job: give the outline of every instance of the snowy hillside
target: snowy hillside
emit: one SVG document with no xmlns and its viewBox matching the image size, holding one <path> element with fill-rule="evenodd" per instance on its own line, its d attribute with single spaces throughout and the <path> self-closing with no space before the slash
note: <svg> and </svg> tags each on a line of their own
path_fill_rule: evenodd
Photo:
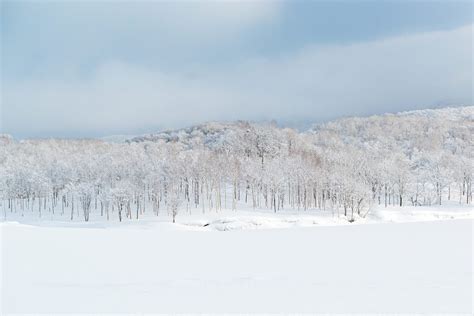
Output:
<svg viewBox="0 0 474 316">
<path fill-rule="evenodd" d="M 318 131 L 329 129 L 342 135 L 346 126 L 357 126 L 355 131 L 354 129 L 345 131 L 355 137 L 362 136 L 357 134 L 362 130 L 369 129 L 376 125 L 380 128 L 387 128 L 384 132 L 377 136 L 384 137 L 384 133 L 392 131 L 394 134 L 399 130 L 391 128 L 395 125 L 405 125 L 404 128 L 417 127 L 418 123 L 429 124 L 432 129 L 439 127 L 449 128 L 454 126 L 457 122 L 463 125 L 467 124 L 470 128 L 474 128 L 472 124 L 474 121 L 474 106 L 465 106 L 463 107 L 453 107 L 410 111 L 367 117 L 354 117 L 341 119 L 325 123 L 316 124 L 306 132 L 301 134 L 312 133 L 318 133 Z M 188 147 L 203 145 L 213 148 L 219 147 L 226 143 L 233 145 L 231 141 L 236 141 L 235 134 L 239 134 L 252 133 L 255 128 L 261 127 L 270 129 L 277 128 L 276 124 L 268 123 L 255 123 L 243 121 L 235 122 L 211 122 L 180 129 L 162 131 L 155 133 L 130 138 L 126 141 L 133 142 L 170 142 L 181 143 Z"/>
<path fill-rule="evenodd" d="M 474 134 L 474 106 L 466 107 L 421 110 L 361 118 L 346 118 L 322 124 L 315 125 L 310 132 L 323 144 L 329 138 L 336 137 L 344 144 L 354 145 L 360 148 L 367 148 L 371 146 L 375 149 L 403 150 L 405 154 L 411 157 L 415 151 L 425 150 L 442 152 L 447 151 L 455 153 L 458 142 L 468 142 L 467 149 L 471 150 L 472 140 L 469 136 Z M 328 145 L 332 145 L 330 139 Z"/>
<path fill-rule="evenodd" d="M 266 126 L 266 124 L 259 124 L 241 121 L 222 123 L 218 122 L 211 122 L 186 128 L 174 130 L 168 130 L 152 134 L 135 137 L 128 140 L 130 142 L 150 142 L 169 143 L 169 142 L 181 144 L 186 148 L 190 149 L 201 146 L 205 146 L 211 149 L 219 148 L 225 145 L 234 146 L 235 136 L 249 133 L 257 126 Z"/>
</svg>

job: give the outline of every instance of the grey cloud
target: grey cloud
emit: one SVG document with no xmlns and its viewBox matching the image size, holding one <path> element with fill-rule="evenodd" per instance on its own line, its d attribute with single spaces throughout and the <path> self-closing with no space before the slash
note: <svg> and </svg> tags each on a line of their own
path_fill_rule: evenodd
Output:
<svg viewBox="0 0 474 316">
<path fill-rule="evenodd" d="M 192 73 L 162 71 L 119 62 L 104 63 L 91 77 L 73 79 L 57 78 L 4 83 L 3 116 L 4 132 L 26 136 L 60 135 L 71 132 L 90 135 L 150 130 L 157 127 L 177 127 L 211 120 L 260 119 L 293 120 L 320 120 L 345 115 L 361 115 L 411 109 L 435 105 L 440 103 L 463 104 L 472 103 L 472 25 L 450 31 L 427 33 L 356 44 L 307 47 L 291 54 L 271 59 L 255 59 L 224 67 L 211 69 L 200 69 Z"/>
</svg>

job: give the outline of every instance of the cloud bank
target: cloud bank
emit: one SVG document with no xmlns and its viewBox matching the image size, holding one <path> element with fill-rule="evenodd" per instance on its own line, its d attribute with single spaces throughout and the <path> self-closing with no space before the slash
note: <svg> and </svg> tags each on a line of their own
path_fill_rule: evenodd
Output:
<svg viewBox="0 0 474 316">
<path fill-rule="evenodd" d="M 423 33 L 355 44 L 339 45 L 308 46 L 284 55 L 268 58 L 250 58 L 219 67 L 195 67 L 173 71 L 156 67 L 148 68 L 134 63 L 117 60 L 104 61 L 97 69 L 87 76 L 59 76 L 52 78 L 41 77 L 3 83 L 3 131 L 15 135 L 59 136 L 66 130 L 88 136 L 111 133 L 131 133 L 149 131 L 158 128 L 173 128 L 212 120 L 261 119 L 275 119 L 279 121 L 320 121 L 343 115 L 363 115 L 446 104 L 472 104 L 472 52 L 472 24 L 450 31 Z"/>
</svg>

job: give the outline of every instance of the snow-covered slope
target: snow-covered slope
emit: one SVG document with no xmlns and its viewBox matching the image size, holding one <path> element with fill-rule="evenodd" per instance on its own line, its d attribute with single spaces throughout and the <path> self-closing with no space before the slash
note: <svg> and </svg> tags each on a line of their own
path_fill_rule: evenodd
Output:
<svg viewBox="0 0 474 316">
<path fill-rule="evenodd" d="M 241 121 L 235 122 L 211 122 L 180 129 L 162 131 L 157 133 L 135 137 L 129 140 L 129 142 L 142 142 L 146 141 L 167 143 L 172 142 L 181 144 L 187 148 L 192 148 L 196 146 L 205 146 L 209 148 L 216 148 L 221 146 L 225 143 L 231 141 L 233 135 L 237 133 L 242 134 L 250 131 L 255 126 L 259 124 Z"/>
<path fill-rule="evenodd" d="M 458 107 L 448 107 L 433 109 L 429 109 L 417 110 L 401 112 L 394 114 L 385 114 L 388 115 L 393 115 L 405 117 L 406 116 L 429 117 L 436 118 L 440 118 L 444 120 L 459 121 L 470 120 L 474 120 L 474 106 L 462 106 Z"/>
<path fill-rule="evenodd" d="M 464 106 L 462 107 L 453 107 L 408 111 L 396 113 L 389 113 L 382 115 L 376 115 L 368 117 L 354 117 L 344 118 L 324 123 L 315 124 L 306 132 L 302 132 L 302 134 L 310 133 L 314 134 L 329 129 L 337 133 L 343 134 L 343 128 L 346 126 L 356 126 L 356 130 L 347 130 L 347 132 L 352 133 L 354 137 L 358 136 L 355 133 L 375 125 L 382 129 L 386 126 L 388 132 L 393 125 L 412 125 L 416 129 L 417 125 L 420 120 L 425 123 L 429 123 L 434 130 L 441 125 L 452 126 L 458 123 L 464 124 L 474 124 L 474 106 Z M 129 142 L 142 142 L 146 141 L 159 142 L 169 142 L 182 143 L 188 148 L 198 145 L 204 145 L 210 148 L 216 148 L 226 142 L 232 141 L 232 135 L 252 132 L 256 127 L 271 128 L 278 128 L 276 124 L 248 122 L 244 121 L 238 121 L 234 122 L 211 122 L 180 129 L 162 131 L 155 133 L 139 136 L 128 139 Z"/>
</svg>

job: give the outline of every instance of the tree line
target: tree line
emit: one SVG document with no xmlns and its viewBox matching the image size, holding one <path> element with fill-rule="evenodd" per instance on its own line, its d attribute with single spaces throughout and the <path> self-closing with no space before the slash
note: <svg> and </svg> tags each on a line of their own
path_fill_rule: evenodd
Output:
<svg viewBox="0 0 474 316">
<path fill-rule="evenodd" d="M 44 213 L 60 214 L 73 220 L 78 216 L 89 222 L 91 212 L 109 219 L 137 219 L 147 212 L 158 215 L 162 212 L 169 214 L 174 222 L 178 212 L 184 213 L 218 211 L 224 209 L 236 209 L 243 203 L 255 209 L 269 209 L 275 212 L 285 209 L 307 210 L 312 209 L 330 210 L 345 215 L 350 220 L 367 212 L 373 204 L 405 206 L 442 204 L 445 199 L 472 204 L 473 151 L 473 107 L 449 110 L 447 115 L 419 115 L 388 115 L 365 118 L 349 118 L 318 125 L 306 132 L 280 127 L 273 123 L 254 123 L 244 122 L 204 124 L 177 131 L 170 131 L 138 138 L 122 143 L 110 143 L 95 139 L 73 140 L 49 139 L 16 141 L 5 135 L 0 138 L 0 197 L 5 218 L 9 212 L 21 213 L 31 212 L 43 217 Z"/>
</svg>

